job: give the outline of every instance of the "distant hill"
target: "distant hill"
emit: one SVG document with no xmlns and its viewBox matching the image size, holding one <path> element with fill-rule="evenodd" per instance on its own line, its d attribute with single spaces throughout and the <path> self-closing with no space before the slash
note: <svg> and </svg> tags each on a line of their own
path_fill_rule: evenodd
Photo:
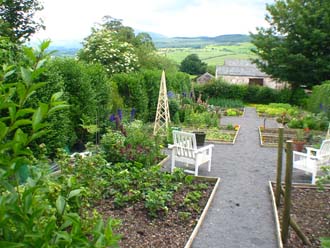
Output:
<svg viewBox="0 0 330 248">
<path fill-rule="evenodd" d="M 250 35 L 236 34 L 221 35 L 213 37 L 204 36 L 196 37 L 167 37 L 161 34 L 152 32 L 148 32 L 153 40 L 156 48 L 194 48 L 196 49 L 203 48 L 208 45 L 234 45 L 239 43 L 250 42 Z M 82 46 L 82 41 L 74 40 L 70 41 L 55 41 L 51 43 L 50 50 L 56 50 L 56 56 L 75 56 L 77 52 Z M 138 32 L 143 32 L 141 31 L 135 31 Z"/>
<path fill-rule="evenodd" d="M 226 35 L 222 35 L 214 37 L 201 36 L 199 37 L 174 37 L 170 38 L 166 37 L 160 39 L 154 40 L 155 46 L 158 48 L 189 48 L 187 47 L 196 48 L 202 48 L 207 45 L 214 44 L 234 44 L 246 42 L 250 42 L 250 37 L 249 35 L 237 34 L 230 34 Z"/>
</svg>

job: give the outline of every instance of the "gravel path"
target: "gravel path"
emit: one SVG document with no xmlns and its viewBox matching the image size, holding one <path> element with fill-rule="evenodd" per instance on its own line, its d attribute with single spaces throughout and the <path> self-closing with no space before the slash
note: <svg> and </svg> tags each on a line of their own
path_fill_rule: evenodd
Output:
<svg viewBox="0 0 330 248">
<path fill-rule="evenodd" d="M 212 160 L 212 168 L 211 173 L 207 172 L 207 166 L 200 166 L 199 175 L 220 177 L 221 181 L 211 206 L 193 244 L 193 248 L 252 248 L 256 247 L 269 248 L 273 248 L 277 247 L 274 218 L 268 186 L 268 180 L 275 180 L 276 170 L 277 148 L 263 148 L 259 146 L 258 126 L 263 125 L 264 119 L 258 117 L 254 108 L 246 108 L 245 113 L 243 117 L 230 117 L 221 119 L 221 124 L 240 124 L 241 128 L 235 144 L 233 145 L 215 144 Z M 277 127 L 276 122 L 268 119 L 266 123 L 267 127 Z"/>
</svg>

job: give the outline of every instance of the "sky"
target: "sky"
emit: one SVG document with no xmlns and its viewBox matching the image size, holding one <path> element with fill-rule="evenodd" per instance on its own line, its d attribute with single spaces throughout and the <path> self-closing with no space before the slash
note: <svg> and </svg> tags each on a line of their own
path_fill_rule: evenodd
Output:
<svg viewBox="0 0 330 248">
<path fill-rule="evenodd" d="M 40 0 L 45 9 L 37 14 L 43 19 L 46 30 L 41 30 L 35 35 L 34 39 L 51 39 L 52 41 L 71 40 L 82 40 L 89 35 L 93 26 L 97 23 L 101 23 L 103 16 L 108 15 L 117 19 L 121 19 L 125 26 L 129 26 L 137 30 L 145 32 L 155 32 L 170 37 L 180 36 L 185 37 L 208 36 L 212 37 L 227 34 L 247 34 L 250 32 L 255 32 L 256 28 L 268 25 L 264 19 L 266 14 L 266 3 L 270 4 L 274 3 L 274 0 Z"/>
</svg>

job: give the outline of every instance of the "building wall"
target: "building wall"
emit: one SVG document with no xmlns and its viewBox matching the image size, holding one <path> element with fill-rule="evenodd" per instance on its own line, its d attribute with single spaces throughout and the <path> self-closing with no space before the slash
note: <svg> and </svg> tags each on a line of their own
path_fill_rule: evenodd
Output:
<svg viewBox="0 0 330 248">
<path fill-rule="evenodd" d="M 238 76 L 221 76 L 221 78 L 222 78 L 226 81 L 233 84 L 237 84 L 248 85 L 249 83 L 249 79 L 252 78 L 258 78 L 256 77 Z M 284 83 L 280 83 L 276 81 L 269 77 L 265 77 L 263 86 L 266 86 L 270 88 L 277 89 L 281 89 L 285 87 L 285 85 Z"/>
</svg>

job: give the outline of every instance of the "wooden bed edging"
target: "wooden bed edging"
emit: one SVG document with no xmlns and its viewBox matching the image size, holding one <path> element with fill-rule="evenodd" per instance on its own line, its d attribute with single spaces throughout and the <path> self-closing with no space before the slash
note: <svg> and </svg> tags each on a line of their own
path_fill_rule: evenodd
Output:
<svg viewBox="0 0 330 248">
<path fill-rule="evenodd" d="M 170 156 L 171 155 L 165 155 L 167 156 L 156 165 L 161 165 L 162 166 L 169 160 Z"/>
<path fill-rule="evenodd" d="M 258 128 L 259 134 L 260 146 L 265 147 L 273 147 L 273 148 L 278 146 L 278 144 L 276 143 L 269 143 L 267 144 L 263 142 L 262 136 L 262 132 L 261 130 L 262 126 L 259 126 Z"/>
<path fill-rule="evenodd" d="M 211 204 L 217 189 L 220 182 L 220 178 L 216 177 L 210 177 L 198 176 L 195 178 L 205 179 L 203 180 L 211 181 L 215 181 L 216 179 L 216 183 L 209 198 L 199 219 L 191 235 L 184 248 L 190 248 L 203 222 L 207 212 Z"/>
<path fill-rule="evenodd" d="M 273 189 L 272 184 L 276 184 L 275 182 L 269 181 L 269 188 L 271 195 L 272 200 L 275 219 L 277 236 L 278 246 L 279 248 L 283 248 L 283 243 L 281 237 L 281 233 L 279 220 L 275 197 Z M 294 183 L 293 182 L 292 187 L 306 189 L 316 189 L 319 187 L 316 185 L 307 184 L 301 183 Z M 330 185 L 324 185 L 325 189 L 330 189 Z M 293 227 L 295 231 L 296 231 L 294 227 Z M 297 235 L 299 236 L 298 232 Z M 296 223 L 294 220 L 293 221 Z M 291 222 L 290 225 L 291 227 Z M 302 242 L 304 242 L 303 240 Z"/>
<path fill-rule="evenodd" d="M 271 196 L 273 208 L 273 212 L 275 219 L 276 232 L 277 242 L 279 248 L 283 248 L 283 245 L 281 237 L 281 233 L 279 219 L 276 203 L 274 192 L 272 187 L 272 183 L 274 182 L 269 181 L 269 188 Z"/>
</svg>

